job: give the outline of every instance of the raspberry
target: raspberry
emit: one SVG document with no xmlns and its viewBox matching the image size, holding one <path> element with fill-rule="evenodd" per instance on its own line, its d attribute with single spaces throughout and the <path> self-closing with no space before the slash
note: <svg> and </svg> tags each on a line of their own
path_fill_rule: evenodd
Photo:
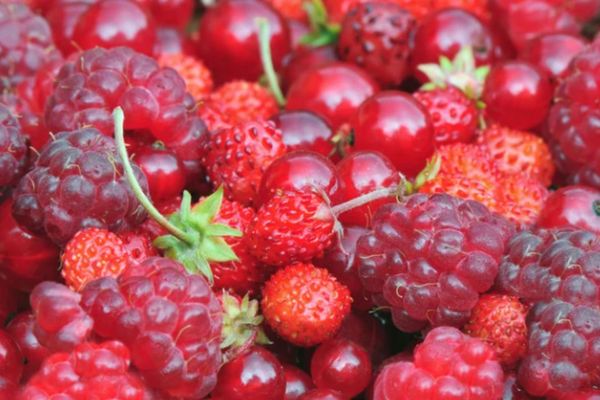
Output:
<svg viewBox="0 0 600 400">
<path fill-rule="evenodd" d="M 109 341 L 98 344 L 90 343 L 84 343 L 78 346 L 70 353 L 57 353 L 45 360 L 41 369 L 24 387 L 18 399 L 23 400 L 52 399 L 73 399 L 84 398 L 101 400 L 105 399 L 142 400 L 147 398 L 145 387 L 138 377 L 129 370 L 130 359 L 128 350 L 122 343 L 115 341 Z"/>
<path fill-rule="evenodd" d="M 94 322 L 90 317 L 80 306 L 80 295 L 61 284 L 47 281 L 41 283 L 35 287 L 30 296 L 30 302 L 35 318 L 34 333 L 40 344 L 52 351 L 70 351 L 76 346 L 86 341 L 91 334 Z"/>
<path fill-rule="evenodd" d="M 3 395 L 13 391 L 18 385 L 22 375 L 23 369 L 22 355 L 16 343 L 6 331 L 0 329 L 0 398 L 7 399 L 11 397 Z"/>
<path fill-rule="evenodd" d="M 20 224 L 35 233 L 46 233 L 51 240 L 60 245 L 64 245 L 79 230 L 89 227 L 106 228 L 113 231 L 126 230 L 138 225 L 145 219 L 146 213 L 135 197 L 123 173 L 122 163 L 116 153 L 114 141 L 93 128 L 84 128 L 71 132 L 64 132 L 56 135 L 55 140 L 44 147 L 32 170 L 21 180 L 14 194 L 13 215 Z M 134 166 L 134 171 L 143 188 L 147 191 L 147 185 L 145 177 L 138 168 Z"/>
<path fill-rule="evenodd" d="M 600 96 L 600 44 L 596 44 L 583 51 L 572 60 L 568 74 L 557 89 L 555 103 L 552 107 L 548 119 L 548 135 L 558 168 L 564 173 L 568 175 L 570 181 L 600 187 L 600 142 L 595 125 L 598 103 Z"/>
<path fill-rule="evenodd" d="M 381 306 L 391 307 L 394 323 L 402 331 L 415 332 L 430 324 L 434 326 L 445 325 L 460 326 L 466 322 L 481 293 L 491 288 L 498 271 L 498 266 L 513 230 L 513 226 L 501 217 L 490 212 L 478 202 L 458 199 L 445 194 L 428 195 L 415 194 L 402 203 L 384 205 L 375 214 L 372 231 L 360 238 L 357 247 L 357 259 L 360 277 L 365 288 Z"/>
<path fill-rule="evenodd" d="M 16 315 L 7 326 L 7 331 L 19 348 L 25 362 L 23 373 L 23 380 L 27 381 L 32 375 L 38 371 L 42 363 L 52 352 L 47 348 L 40 344 L 34 332 L 35 322 L 35 317 L 30 311 Z"/>
<path fill-rule="evenodd" d="M 8 189 L 16 184 L 21 176 L 25 173 L 27 162 L 28 149 L 25 137 L 22 135 L 20 126 L 17 120 L 8 109 L 0 104 L 0 196 Z"/>
<path fill-rule="evenodd" d="M 132 357 L 132 364 L 138 369 L 148 385 L 169 396 L 187 399 L 204 398 L 216 384 L 217 372 L 221 362 L 220 344 L 222 321 L 222 310 L 218 299 L 212 292 L 206 280 L 199 275 L 189 275 L 180 263 L 171 260 L 154 257 L 128 268 L 119 278 L 107 277 L 91 281 L 82 292 L 82 306 L 95 319 L 94 330 L 100 337 L 122 341 L 129 347 Z"/>
<path fill-rule="evenodd" d="M 232 81 L 223 85 L 210 95 L 208 102 L 218 109 L 220 113 L 226 115 L 233 124 L 240 124 L 262 120 L 266 120 L 278 113 L 279 109 L 276 100 L 269 90 L 256 83 L 245 81 Z"/>
<path fill-rule="evenodd" d="M 492 348 L 478 339 L 472 338 L 451 327 L 440 327 L 432 330 L 415 350 L 414 361 L 400 361 L 387 365 L 380 373 L 375 382 L 375 400 L 419 400 L 427 398 L 460 400 L 500 400 L 503 394 L 504 374 Z"/>
<path fill-rule="evenodd" d="M 32 76 L 46 64 L 61 59 L 61 55 L 54 46 L 51 30 L 44 18 L 34 13 L 24 4 L 1 2 L 0 7 L 0 53 L 0 90 L 15 86 L 26 78 Z"/>
</svg>

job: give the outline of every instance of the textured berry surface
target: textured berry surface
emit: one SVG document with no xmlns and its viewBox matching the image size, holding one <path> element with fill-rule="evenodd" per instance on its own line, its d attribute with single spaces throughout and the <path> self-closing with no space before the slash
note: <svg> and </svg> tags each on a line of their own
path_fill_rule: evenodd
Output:
<svg viewBox="0 0 600 400">
<path fill-rule="evenodd" d="M 448 327 L 439 327 L 429 332 L 423 343 L 416 348 L 413 362 L 403 361 L 393 363 L 385 367 L 378 376 L 375 385 L 375 400 L 420 400 L 425 398 L 475 400 L 500 400 L 503 394 L 504 376 L 501 366 L 495 358 L 494 350 L 482 341 L 465 335 L 456 329 Z"/>
<path fill-rule="evenodd" d="M 227 115 L 233 124 L 240 124 L 268 119 L 278 112 L 278 106 L 275 99 L 270 91 L 257 83 L 245 81 L 232 81 L 223 85 L 216 90 L 209 96 L 208 101 L 223 114 Z"/>
<path fill-rule="evenodd" d="M 266 321 L 277 334 L 287 341 L 298 346 L 310 347 L 333 337 L 341 325 L 344 318 L 350 311 L 351 299 L 349 291 L 324 269 L 317 268 L 310 264 L 295 263 L 278 271 L 268 280 L 263 289 L 262 309 Z"/>
<path fill-rule="evenodd" d="M 24 365 L 23 376 L 24 380 L 28 380 L 33 374 L 37 372 L 42 363 L 52 352 L 40 343 L 34 332 L 35 322 L 35 318 L 32 313 L 27 312 L 19 314 L 13 318 L 6 328 L 7 331 L 18 347 L 24 360 Z"/>
<path fill-rule="evenodd" d="M 346 14 L 342 26 L 338 46 L 338 52 L 342 60 L 354 63 L 366 69 L 381 85 L 386 87 L 399 85 L 409 73 L 409 63 L 411 40 L 417 23 L 411 13 L 398 5 L 390 2 L 370 2 L 363 4 L 358 4 Z"/>
<path fill-rule="evenodd" d="M 256 200 L 261 179 L 264 172 L 273 161 L 285 153 L 285 146 L 282 140 L 281 133 L 272 122 L 248 122 L 248 123 L 220 130 L 212 134 L 207 144 L 206 155 L 203 160 L 209 177 L 216 186 L 224 186 L 226 196 L 231 200 L 235 200 L 245 205 L 253 204 Z"/>
<path fill-rule="evenodd" d="M 178 262 L 155 257 L 129 268 L 117 279 L 110 277 L 98 279 L 87 285 L 82 292 L 82 306 L 95 319 L 94 330 L 97 335 L 106 339 L 120 340 L 130 348 L 132 362 L 148 385 L 170 396 L 184 398 L 203 398 L 214 388 L 221 359 L 220 343 L 222 320 L 220 303 L 204 278 L 199 275 L 189 275 Z"/>
<path fill-rule="evenodd" d="M 375 217 L 372 231 L 360 239 L 357 245 L 357 259 L 361 279 L 364 286 L 382 306 L 390 306 L 394 323 L 399 329 L 409 332 L 420 330 L 430 324 L 434 326 L 445 325 L 460 326 L 467 321 L 481 294 L 490 289 L 498 272 L 498 266 L 512 232 L 512 227 L 506 220 L 490 212 L 482 205 L 473 201 L 464 201 L 445 194 L 433 195 L 415 194 L 402 203 L 381 206 Z"/>
<path fill-rule="evenodd" d="M 36 14 L 25 5 L 10 1 L 0 3 L 0 29 L 2 33 L 0 43 L 0 88 L 5 89 L 16 85 L 28 77 L 32 76 L 46 64 L 61 58 L 60 53 L 55 49 L 50 28 L 44 18 Z"/>
<path fill-rule="evenodd" d="M 107 228 L 111 230 L 127 230 L 139 225 L 146 217 L 145 211 L 135 197 L 123 173 L 123 166 L 116 153 L 114 141 L 93 128 L 85 128 L 79 130 L 57 134 L 53 142 L 44 147 L 33 168 L 20 182 L 14 194 L 13 215 L 18 222 L 32 232 L 44 233 L 57 244 L 63 245 L 82 228 L 91 227 Z M 146 178 L 135 165 L 134 172 L 143 189 L 147 190 Z"/>
<path fill-rule="evenodd" d="M 162 55 L 158 58 L 158 62 L 161 67 L 171 67 L 180 75 L 185 82 L 187 91 L 197 100 L 201 100 L 207 97 L 211 92 L 213 88 L 213 83 L 211 74 L 207 67 L 200 60 L 185 54 L 179 53 L 167 53 Z"/>
<path fill-rule="evenodd" d="M 147 394 L 145 387 L 141 380 L 129 370 L 130 358 L 129 351 L 121 342 L 109 341 L 98 344 L 92 343 L 84 343 L 78 346 L 70 353 L 56 353 L 45 360 L 40 370 L 24 387 L 18 400 L 57 399 L 73 399 L 80 398 L 138 400 L 144 400 Z"/>
<path fill-rule="evenodd" d="M 261 261 L 269 265 L 280 266 L 289 264 L 296 261 L 309 261 L 314 257 L 322 255 L 323 251 L 332 243 L 334 232 L 334 216 L 322 196 L 310 190 L 303 191 L 284 191 L 277 193 L 259 209 L 246 231 L 251 253 Z"/>
<path fill-rule="evenodd" d="M 6 190 L 16 185 L 19 179 L 25 172 L 28 157 L 28 151 L 26 139 L 22 132 L 18 121 L 8 108 L 0 105 L 0 195 Z"/>
<path fill-rule="evenodd" d="M 5 384 L 15 387 L 19 384 L 23 371 L 23 366 L 22 355 L 17 345 L 10 335 L 4 330 L 0 328 L 0 381 L 5 380 Z M 0 382 L 0 394 L 2 394 L 2 383 Z"/>
</svg>

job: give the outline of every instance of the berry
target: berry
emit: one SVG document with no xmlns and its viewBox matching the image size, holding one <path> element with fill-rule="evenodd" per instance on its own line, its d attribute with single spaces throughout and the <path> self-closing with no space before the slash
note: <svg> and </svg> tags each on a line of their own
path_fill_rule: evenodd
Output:
<svg viewBox="0 0 600 400">
<path fill-rule="evenodd" d="M 267 265 L 282 266 L 298 261 L 310 261 L 313 257 L 320 256 L 331 243 L 334 235 L 334 217 L 330 208 L 320 195 L 310 190 L 296 191 L 282 191 L 276 194 L 259 209 L 246 231 L 246 236 L 249 243 L 251 253 L 259 260 Z"/>
<path fill-rule="evenodd" d="M 61 55 L 54 47 L 50 28 L 44 18 L 36 14 L 25 5 L 18 2 L 2 2 L 0 6 L 0 29 L 3 33 L 0 42 L 0 52 L 2 56 L 0 62 L 0 89 L 4 90 L 15 86 L 25 79 L 32 76 L 46 64 L 60 59 Z"/>
<path fill-rule="evenodd" d="M 212 134 L 207 144 L 206 155 L 201 162 L 207 169 L 207 173 L 212 182 L 217 186 L 224 185 L 225 193 L 228 198 L 239 202 L 245 205 L 255 204 L 262 175 L 269 165 L 286 152 L 281 133 L 272 122 L 261 121 L 259 122 L 250 122 L 227 129 L 222 129 Z"/>
<path fill-rule="evenodd" d="M 381 364 L 391 353 L 391 342 L 387 331 L 379 319 L 367 311 L 362 312 L 354 310 L 344 320 L 341 327 L 337 333 L 336 338 L 350 341 L 364 348 L 369 355 L 372 363 L 374 367 Z"/>
<path fill-rule="evenodd" d="M 0 394 L 2 398 L 9 399 L 9 394 L 13 395 L 20 381 L 23 370 L 22 356 L 18 347 L 9 334 L 0 328 Z"/>
<path fill-rule="evenodd" d="M 453 7 L 459 8 L 470 12 L 478 17 L 484 21 L 489 21 L 491 17 L 488 7 L 488 0 L 432 0 L 433 9 L 436 10 Z M 408 0 L 403 0 L 411 3 L 413 1 Z M 427 13 L 431 10 L 427 9 Z"/>
<path fill-rule="evenodd" d="M 505 400 L 532 400 L 532 398 L 518 385 L 517 380 L 515 373 L 509 373 L 506 377 L 504 387 L 504 391 L 502 399 Z"/>
<path fill-rule="evenodd" d="M 330 198 L 334 197 L 339 187 L 339 181 L 335 167 L 331 161 L 324 156 L 311 151 L 294 151 L 276 159 L 265 172 L 261 180 L 258 203 L 263 204 L 275 195 L 278 191 L 285 190 L 315 190 L 319 192 L 323 192 Z"/>
<path fill-rule="evenodd" d="M 66 56 L 76 52 L 79 50 L 73 42 L 73 33 L 76 25 L 82 15 L 89 9 L 91 4 L 96 1 L 73 1 L 68 0 L 64 1 L 51 1 L 48 9 L 44 14 L 47 21 L 50 26 L 56 47 Z"/>
<path fill-rule="evenodd" d="M 211 73 L 202 61 L 186 54 L 178 53 L 164 53 L 158 58 L 158 62 L 161 67 L 170 67 L 176 70 L 185 82 L 187 91 L 197 100 L 203 100 L 212 92 L 213 84 Z"/>
<path fill-rule="evenodd" d="M 72 352 L 58 353 L 51 356 L 45 360 L 39 372 L 25 385 L 19 398 L 21 400 L 31 400 L 43 398 L 74 398 L 81 396 L 88 398 L 103 399 L 119 398 L 125 400 L 141 400 L 145 398 L 146 392 L 144 384 L 129 370 L 130 358 L 129 352 L 123 344 L 117 341 L 110 341 L 97 344 L 93 343 L 83 343 L 76 347 Z"/>
<path fill-rule="evenodd" d="M 284 111 L 270 118 L 281 131 L 283 141 L 289 151 L 304 150 L 313 151 L 321 154 L 327 158 L 334 150 L 333 143 L 333 132 L 330 126 L 321 118 L 312 112 L 304 111 Z"/>
<path fill-rule="evenodd" d="M 203 398 L 214 388 L 221 359 L 220 343 L 222 320 L 221 305 L 202 276 L 188 274 L 180 263 L 170 260 L 154 257 L 126 269 L 118 279 L 107 277 L 91 281 L 82 292 L 82 307 L 89 312 L 95 322 L 93 331 L 100 337 L 111 340 L 120 340 L 130 348 L 132 362 L 148 385 L 172 397 L 189 398 Z"/>
<path fill-rule="evenodd" d="M 299 76 L 291 85 L 288 92 L 286 110 L 304 110 L 313 112 L 327 121 L 335 131 L 342 125 L 349 122 L 361 104 L 379 90 L 378 85 L 366 72 L 351 64 L 338 62 L 330 63 L 314 68 Z"/>
<path fill-rule="evenodd" d="M 405 93 L 397 91 L 387 91 L 373 96 L 363 103 L 358 110 L 352 124 L 355 134 L 354 149 L 359 150 L 378 151 L 388 158 L 400 172 L 410 177 L 414 176 L 425 167 L 426 161 L 433 153 L 434 147 L 434 132 L 431 120 L 425 108 L 411 96 Z"/>
<path fill-rule="evenodd" d="M 133 159 L 147 178 L 150 196 L 155 202 L 163 202 L 175 197 L 179 196 L 185 187 L 186 181 L 185 167 L 181 161 L 173 151 L 159 146 L 146 146 L 139 148 L 134 151 Z"/>
<path fill-rule="evenodd" d="M 80 307 L 81 296 L 62 284 L 47 281 L 41 283 L 35 287 L 30 296 L 30 303 L 35 319 L 33 331 L 40 344 L 52 351 L 70 351 L 78 345 L 85 342 L 91 336 L 94 320 Z"/>
<path fill-rule="evenodd" d="M 80 291 L 89 282 L 97 278 L 108 276 L 118 276 L 128 266 L 128 260 L 123 241 L 115 234 L 105 229 L 88 228 L 77 232 L 67 244 L 61 257 L 62 263 L 62 275 L 69 287 L 76 291 Z"/>
<path fill-rule="evenodd" d="M 123 46 L 127 47 L 137 52 L 149 55 L 153 54 L 156 30 L 154 21 L 142 6 L 133 0 L 102 0 L 91 5 L 79 17 L 73 31 L 72 40 L 78 49 L 88 50 L 100 47 L 108 49 Z"/>
<path fill-rule="evenodd" d="M 18 347 L 24 360 L 23 371 L 23 380 L 26 381 L 34 374 L 38 371 L 42 363 L 51 353 L 49 349 L 41 345 L 34 333 L 35 321 L 34 315 L 29 312 L 25 312 L 15 316 L 8 325 L 6 330 Z"/>
<path fill-rule="evenodd" d="M 304 394 L 299 400 L 351 400 L 344 396 L 340 393 L 330 389 L 314 389 Z"/>
<path fill-rule="evenodd" d="M 264 120 L 267 120 L 278 112 L 278 106 L 275 99 L 269 90 L 261 86 L 257 83 L 236 80 L 228 82 L 220 87 L 209 96 L 208 100 L 213 106 L 217 108 L 221 114 L 225 114 L 233 124 L 240 124 Z"/>
<path fill-rule="evenodd" d="M 284 17 L 288 19 L 297 20 L 301 21 L 306 19 L 306 13 L 304 9 L 304 3 L 299 0 L 268 0 L 266 1 Z"/>
<path fill-rule="evenodd" d="M 488 294 L 481 297 L 472 311 L 470 319 L 464 328 L 465 332 L 471 336 L 478 338 L 487 343 L 496 351 L 498 360 L 505 365 L 512 366 L 525 355 L 527 344 L 527 329 L 526 322 L 527 308 L 516 297 L 496 294 Z"/>
<path fill-rule="evenodd" d="M 26 171 L 28 156 L 28 151 L 26 139 L 22 133 L 19 123 L 8 108 L 0 104 L 0 197 L 6 191 L 16 185 L 21 177 Z"/>
<path fill-rule="evenodd" d="M 46 233 L 51 240 L 60 245 L 64 245 L 78 231 L 87 227 L 106 228 L 110 230 L 128 230 L 140 224 L 146 217 L 144 210 L 135 197 L 123 173 L 123 166 L 116 153 L 114 141 L 93 128 L 84 128 L 70 132 L 63 132 L 56 135 L 55 140 L 44 147 L 33 168 L 20 182 L 14 193 L 13 216 L 23 226 L 35 233 Z M 147 187 L 145 178 L 138 168 L 133 168 L 143 189 Z"/>
<path fill-rule="evenodd" d="M 477 201 L 485 206 L 492 211 L 500 209 L 504 204 L 499 207 L 496 195 L 498 189 L 494 175 L 489 175 L 478 179 L 474 176 L 465 176 L 458 174 L 451 174 L 442 172 L 437 176 L 418 189 L 420 193 L 434 194 L 438 193 L 440 194 L 444 193 L 461 199 Z"/>
<path fill-rule="evenodd" d="M 398 329 L 407 332 L 417 331 L 429 325 L 436 326 L 442 325 L 462 326 L 468 319 L 479 298 L 480 294 L 490 289 L 498 272 L 498 266 L 513 230 L 507 221 L 489 211 L 482 205 L 473 201 L 465 201 L 444 194 L 432 195 L 416 194 L 409 197 L 402 203 L 385 205 L 380 208 L 374 218 L 372 231 L 360 238 L 357 247 L 357 259 L 360 276 L 365 289 L 372 293 L 379 305 L 391 307 L 393 320 Z"/>
<path fill-rule="evenodd" d="M 265 2 L 250 0 L 225 0 L 217 3 L 214 7 L 210 7 L 200 20 L 198 34 L 201 39 L 197 44 L 197 50 L 200 57 L 210 69 L 217 84 L 222 84 L 234 80 L 241 80 L 255 81 L 264 73 L 260 57 L 256 19 L 263 18 L 268 22 L 270 32 L 269 43 L 274 66 L 277 70 L 281 66 L 283 57 L 290 51 L 290 35 L 288 27 L 281 15 Z"/>
<path fill-rule="evenodd" d="M 541 228 L 555 228 L 574 227 L 600 234 L 600 191 L 594 188 L 578 185 L 573 186 L 567 186 L 551 192 L 543 206 L 536 225 Z"/>
<path fill-rule="evenodd" d="M 548 189 L 538 181 L 519 174 L 515 175 L 502 176 L 497 195 L 498 201 L 496 205 L 492 210 L 500 214 L 519 225 L 531 225 L 536 222 L 549 194 Z"/>
<path fill-rule="evenodd" d="M 311 364 L 311 375 L 316 386 L 320 388 L 331 389 L 335 390 L 347 397 L 352 398 L 359 394 L 365 389 L 371 380 L 372 368 L 369 354 L 365 348 L 351 341 L 344 339 L 333 339 L 319 345 L 312 357 Z"/>
<path fill-rule="evenodd" d="M 464 143 L 469 143 L 474 136 L 476 131 L 478 120 L 478 111 L 475 103 L 454 86 L 447 86 L 443 88 L 438 88 L 431 90 L 420 90 L 414 93 L 414 97 L 428 110 L 434 130 L 434 144 L 438 146 L 459 142 Z"/>
<path fill-rule="evenodd" d="M 347 13 L 342 24 L 338 45 L 338 53 L 343 61 L 352 62 L 359 66 L 364 68 L 384 87 L 398 86 L 409 73 L 409 58 L 411 50 L 410 46 L 416 25 L 414 17 L 410 13 L 397 4 L 386 2 L 371 2 L 358 4 Z"/>
<path fill-rule="evenodd" d="M 351 297 L 348 289 L 337 281 L 326 270 L 317 268 L 310 264 L 295 263 L 277 271 L 266 283 L 263 289 L 263 298 L 261 304 L 264 316 L 267 323 L 275 332 L 285 340 L 298 346 L 309 347 L 320 343 L 333 337 L 341 325 L 344 318 L 350 311 Z"/>
<path fill-rule="evenodd" d="M 474 400 L 500 400 L 503 394 L 504 376 L 501 366 L 496 359 L 492 348 L 478 339 L 470 337 L 451 327 L 438 327 L 428 333 L 423 343 L 416 347 L 414 361 L 401 361 L 390 364 L 384 368 L 378 376 L 375 383 L 375 399 L 388 400 L 418 400 L 426 398 Z"/>
<path fill-rule="evenodd" d="M 515 174 L 522 173 L 525 175 L 537 180 L 545 186 L 549 186 L 553 178 L 555 167 L 553 163 L 550 150 L 546 143 L 538 136 L 528 132 L 525 132 L 503 127 L 498 125 L 493 125 L 483 130 L 478 139 L 478 143 L 482 144 L 494 160 L 498 169 L 508 174 Z"/>
<path fill-rule="evenodd" d="M 292 365 L 288 364 L 283 365 L 286 386 L 285 387 L 285 393 L 284 400 L 298 400 L 303 395 L 315 387 L 311 378 L 307 373 Z"/>
<path fill-rule="evenodd" d="M 279 400 L 283 398 L 285 391 L 285 377 L 283 367 L 274 355 L 262 347 L 255 346 L 224 365 L 219 371 L 217 384 L 211 395 L 211 399 L 218 400 Z"/>
<path fill-rule="evenodd" d="M 400 182 L 400 175 L 390 160 L 381 153 L 369 151 L 359 151 L 349 155 L 337 164 L 337 173 L 340 183 L 336 198 L 338 203 L 345 202 L 378 189 L 396 187 Z M 344 225 L 369 227 L 373 215 L 381 205 L 394 201 L 394 198 L 383 198 L 366 204 L 341 214 L 339 219 Z"/>
<path fill-rule="evenodd" d="M 595 110 L 600 93 L 600 45 L 592 45 L 575 57 L 571 63 L 568 74 L 557 89 L 555 101 L 547 120 L 549 138 L 559 170 L 568 175 L 569 181 L 600 187 L 600 167 L 598 163 L 596 129 L 594 128 Z"/>
<path fill-rule="evenodd" d="M 218 105 L 214 100 L 211 102 L 203 102 L 198 105 L 198 114 L 207 126 L 208 131 L 212 133 L 217 131 L 221 129 L 226 129 L 231 128 L 232 124 L 231 118 L 227 115 L 223 113 L 225 106 Z"/>
<path fill-rule="evenodd" d="M 281 73 L 283 82 L 283 88 L 287 90 L 300 76 L 310 69 L 326 65 L 337 60 L 337 56 L 335 48 L 331 45 L 327 45 L 318 47 L 302 46 L 289 53 L 283 60 L 283 64 Z"/>
<path fill-rule="evenodd" d="M 4 277 L 0 276 L 0 327 L 3 327 L 8 320 L 17 312 L 21 305 L 21 293 L 15 289 L 11 283 L 7 280 Z"/>
<path fill-rule="evenodd" d="M 32 106 L 20 95 L 10 92 L 5 91 L 0 96 L 0 104 L 5 107 L 8 108 L 13 115 L 20 116 L 18 121 L 22 132 L 29 140 L 29 145 L 38 151 L 50 138 L 49 132 L 45 127 L 43 116 L 32 110 Z"/>
<path fill-rule="evenodd" d="M 162 26 L 175 27 L 181 30 L 185 30 L 185 29 L 192 18 L 194 11 L 195 5 L 193 0 L 148 0 L 148 7 L 157 23 Z M 141 0 L 142 4 L 145 0 Z"/>
</svg>

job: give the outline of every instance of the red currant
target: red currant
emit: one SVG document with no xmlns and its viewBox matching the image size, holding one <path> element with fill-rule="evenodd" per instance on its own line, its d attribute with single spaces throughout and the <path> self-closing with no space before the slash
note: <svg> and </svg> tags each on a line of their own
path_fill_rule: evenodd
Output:
<svg viewBox="0 0 600 400">
<path fill-rule="evenodd" d="M 312 380 L 308 374 L 296 367 L 285 363 L 284 370 L 286 385 L 285 395 L 284 400 L 296 400 L 314 387 Z"/>
<path fill-rule="evenodd" d="M 594 188 L 580 185 L 563 187 L 552 193 L 546 201 L 537 221 L 537 226 L 543 228 L 575 227 L 593 232 L 600 233 L 600 191 Z"/>
<path fill-rule="evenodd" d="M 151 198 L 155 201 L 161 202 L 180 195 L 184 188 L 186 183 L 186 177 L 184 165 L 174 153 L 167 149 L 162 149 L 151 146 L 145 146 L 135 151 L 134 157 L 135 163 L 139 166 L 146 176 L 148 183 Z"/>
<path fill-rule="evenodd" d="M 315 114 L 307 111 L 284 111 L 271 118 L 277 127 L 281 130 L 284 143 L 289 151 L 300 150 L 310 150 L 321 154 L 326 157 L 330 155 L 334 149 L 332 141 L 333 133 L 330 126 L 321 118 Z"/>
</svg>

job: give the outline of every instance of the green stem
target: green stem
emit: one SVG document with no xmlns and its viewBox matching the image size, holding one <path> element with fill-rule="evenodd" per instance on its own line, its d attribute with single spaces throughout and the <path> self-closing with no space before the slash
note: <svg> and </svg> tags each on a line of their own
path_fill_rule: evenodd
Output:
<svg viewBox="0 0 600 400">
<path fill-rule="evenodd" d="M 400 185 L 396 185 L 388 188 L 381 188 L 352 199 L 345 202 L 332 207 L 331 210 L 334 215 L 338 216 L 343 213 L 374 201 L 380 199 L 388 197 L 397 196 L 401 188 L 402 182 Z"/>
<path fill-rule="evenodd" d="M 270 46 L 270 28 L 268 22 L 265 18 L 257 18 L 256 22 L 258 29 L 258 36 L 261 60 L 266 77 L 271 91 L 280 107 L 284 107 L 286 103 L 285 98 L 279 84 L 277 76 L 273 64 Z"/>
<path fill-rule="evenodd" d="M 124 171 L 131 188 L 138 200 L 154 220 L 176 237 L 182 241 L 192 245 L 194 244 L 193 240 L 184 232 L 169 222 L 156 208 L 151 201 L 146 195 L 136 178 L 131 164 L 128 155 L 124 139 L 124 114 L 121 107 L 116 107 L 113 112 L 113 116 L 115 127 L 115 139 L 118 153 L 122 160 Z"/>
</svg>

